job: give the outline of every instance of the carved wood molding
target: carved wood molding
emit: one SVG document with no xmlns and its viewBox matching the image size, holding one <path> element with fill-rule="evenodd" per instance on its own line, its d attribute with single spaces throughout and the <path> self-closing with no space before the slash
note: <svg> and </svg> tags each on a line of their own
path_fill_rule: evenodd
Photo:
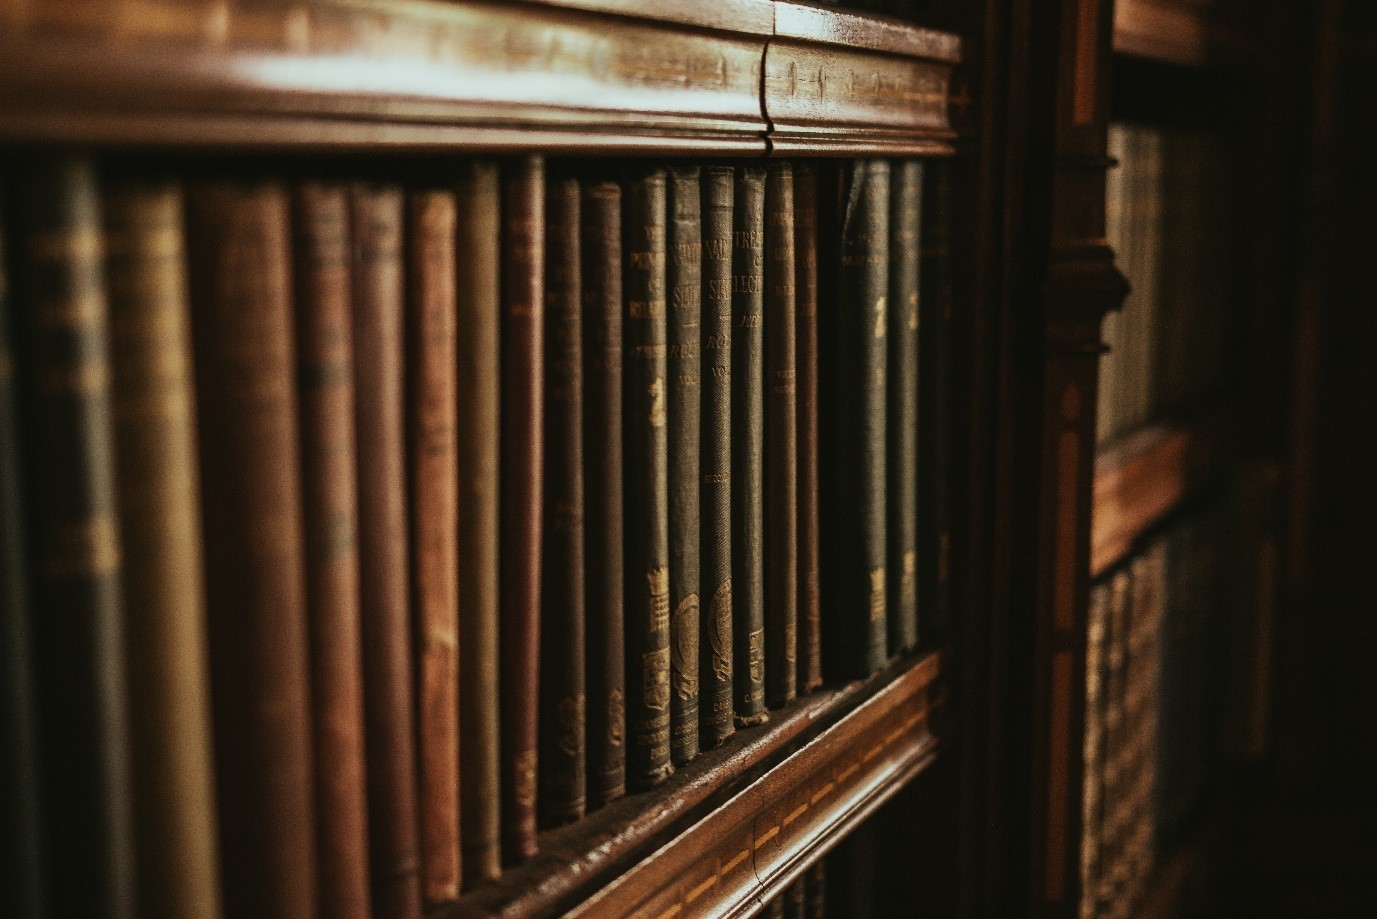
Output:
<svg viewBox="0 0 1377 919">
<path fill-rule="evenodd" d="M 960 50 L 956 37 L 851 13 L 762 0 L 646 0 L 553 0 L 503 3 L 495 0 L 109 0 L 0 1 L 0 140 L 151 146 L 449 150 L 768 154 L 772 124 L 778 126 L 781 151 L 826 153 L 947 152 L 951 136 L 945 95 Z"/>
</svg>

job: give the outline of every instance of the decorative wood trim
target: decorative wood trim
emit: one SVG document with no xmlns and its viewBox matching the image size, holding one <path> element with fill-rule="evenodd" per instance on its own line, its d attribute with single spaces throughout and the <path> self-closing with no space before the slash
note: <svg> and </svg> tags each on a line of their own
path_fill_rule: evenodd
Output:
<svg viewBox="0 0 1377 919">
<path fill-rule="evenodd" d="M 0 140 L 171 147 L 446 150 L 579 152 L 767 154 L 772 122 L 780 124 L 783 149 L 837 154 L 950 152 L 946 86 L 960 49 L 956 37 L 857 14 L 761 0 L 648 0 L 553 0 L 503 3 L 494 0 L 258 0 L 252 4 L 179 0 L 56 0 L 39 4 L 0 0 Z M 773 46 L 777 16 L 782 30 L 771 79 L 766 79 L 767 46 Z"/>
<path fill-rule="evenodd" d="M 746 915 L 787 884 L 813 860 L 927 766 L 939 752 L 933 725 L 944 702 L 945 652 L 933 652 L 915 661 L 899 662 L 875 677 L 840 689 L 815 693 L 772 715 L 773 724 L 740 732 L 725 748 L 703 754 L 655 791 L 621 800 L 574 825 L 542 834 L 540 856 L 504 875 L 497 883 L 466 895 L 455 908 L 438 914 L 445 919 L 548 916 L 655 919 Z"/>
<path fill-rule="evenodd" d="M 1129 553 L 1134 543 L 1151 527 L 1217 477 L 1227 464 L 1229 439 L 1219 416 L 1211 414 L 1192 423 L 1164 423 L 1152 425 L 1111 446 L 1097 457 L 1093 495 L 1091 576 L 1098 577 Z"/>
</svg>

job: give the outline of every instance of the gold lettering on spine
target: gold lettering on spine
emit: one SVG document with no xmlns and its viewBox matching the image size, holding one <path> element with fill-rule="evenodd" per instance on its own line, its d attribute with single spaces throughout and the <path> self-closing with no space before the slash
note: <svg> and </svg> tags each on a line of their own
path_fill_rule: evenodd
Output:
<svg viewBox="0 0 1377 919">
<path fill-rule="evenodd" d="M 713 596 L 709 612 L 709 627 L 708 632 L 711 655 L 711 665 L 714 676 L 718 681 L 730 683 L 733 676 L 733 670 L 731 653 L 732 643 L 732 580 L 728 579 L 719 585 Z"/>
<path fill-rule="evenodd" d="M 869 604 L 869 614 L 871 622 L 882 621 L 886 618 L 886 601 L 885 590 L 886 570 L 883 566 L 871 570 L 869 574 L 870 581 Z"/>
</svg>

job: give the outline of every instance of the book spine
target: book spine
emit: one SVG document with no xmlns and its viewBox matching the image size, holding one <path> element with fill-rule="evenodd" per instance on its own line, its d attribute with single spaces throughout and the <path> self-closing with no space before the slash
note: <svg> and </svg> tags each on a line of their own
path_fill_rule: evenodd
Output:
<svg viewBox="0 0 1377 919">
<path fill-rule="evenodd" d="M 107 300 L 101 256 L 101 218 L 94 164 L 83 158 L 53 157 L 32 164 L 18 185 L 26 230 L 17 253 L 24 281 L 26 336 L 22 343 L 31 451 L 29 468 L 36 606 L 34 614 L 46 809 L 50 905 L 54 915 L 134 916 L 133 839 L 125 687 L 120 552 L 114 473 Z"/>
<path fill-rule="evenodd" d="M 381 919 L 409 919 L 420 912 L 413 693 L 406 477 L 403 248 L 404 196 L 398 187 L 360 183 L 351 192 L 358 493 L 360 578 L 360 596 L 370 852 L 370 881 L 374 914 Z"/>
<path fill-rule="evenodd" d="M 18 355 L 11 318 L 12 298 L 7 265 L 11 252 L 4 222 L 0 219 L 0 662 L 0 747 L 7 751 L 0 759 L 0 914 L 22 919 L 40 919 L 44 914 L 39 750 L 36 689 L 32 653 L 34 607 L 27 575 L 28 549 L 24 533 L 26 493 L 19 420 Z"/>
<path fill-rule="evenodd" d="M 458 644 L 458 531 L 457 500 L 456 201 L 452 190 L 426 189 L 409 193 L 406 236 L 408 283 L 406 368 L 409 388 L 409 471 L 413 601 L 415 618 L 419 836 L 421 892 L 427 907 L 457 899 L 460 879 L 459 827 Z"/>
<path fill-rule="evenodd" d="M 178 182 L 130 178 L 106 190 L 104 206 L 114 378 L 112 382 L 126 625 L 137 849 L 137 895 L 141 915 L 152 917 L 215 916 L 219 914 L 219 885 L 200 521 L 182 189 Z"/>
<path fill-rule="evenodd" d="M 805 876 L 806 915 L 807 919 L 826 919 L 827 913 L 827 889 L 826 858 L 818 861 L 806 871 Z"/>
<path fill-rule="evenodd" d="M 789 162 L 777 162 L 769 165 L 766 176 L 764 243 L 764 377 L 767 385 L 764 460 L 766 599 L 767 702 L 774 707 L 782 705 L 795 698 L 797 682 L 797 608 L 798 590 L 797 538 L 798 532 L 797 431 L 795 226 L 793 172 Z"/>
<path fill-rule="evenodd" d="M 782 899 L 785 919 L 806 919 L 807 911 L 807 905 L 805 883 L 804 877 L 800 877 L 788 886 L 783 894 Z"/>
<path fill-rule="evenodd" d="M 668 171 L 668 206 L 667 277 L 669 314 L 667 318 L 669 535 L 671 678 L 671 759 L 677 766 L 689 762 L 699 753 L 700 523 L 700 453 L 702 290 L 702 230 L 699 167 L 675 167 Z"/>
<path fill-rule="evenodd" d="M 1100 874 L 1100 855 L 1103 827 L 1101 820 L 1104 799 L 1101 781 L 1104 749 L 1104 705 L 1103 676 L 1109 604 L 1109 587 L 1103 583 L 1092 588 L 1088 607 L 1085 661 L 1086 687 L 1085 724 L 1083 738 L 1083 772 L 1080 916 L 1084 919 L 1095 919 L 1099 914 L 1097 891 Z"/>
<path fill-rule="evenodd" d="M 544 163 L 538 156 L 512 161 L 504 171 L 502 205 L 502 361 L 501 458 L 504 474 L 501 492 L 502 548 L 501 560 L 503 825 L 504 856 L 510 864 L 532 856 L 536 850 L 536 815 L 538 716 L 543 402 L 543 333 Z"/>
<path fill-rule="evenodd" d="M 919 278 L 922 163 L 916 159 L 896 162 L 891 174 L 888 389 L 888 540 L 889 650 L 895 654 L 915 647 L 918 631 L 917 563 L 919 380 Z"/>
<path fill-rule="evenodd" d="M 458 506 L 459 536 L 460 732 L 464 745 L 460 776 L 461 864 L 465 886 L 496 878 L 501 872 L 500 810 L 499 657 L 499 498 L 501 471 L 499 456 L 500 368 L 499 173 L 495 163 L 471 159 L 460 164 L 456 190 L 456 250 L 465 256 L 456 260 L 457 326 L 465 331 L 457 340 Z"/>
<path fill-rule="evenodd" d="M 737 726 L 759 725 L 768 720 L 764 690 L 765 678 L 763 450 L 764 423 L 763 366 L 764 221 L 765 167 L 750 165 L 737 167 L 734 197 L 732 290 L 733 308 L 732 367 L 732 532 L 737 538 L 732 542 L 735 703 Z"/>
<path fill-rule="evenodd" d="M 702 172 L 702 394 L 700 519 L 702 596 L 709 598 L 701 617 L 700 646 L 702 741 L 709 748 L 718 746 L 734 733 L 731 488 L 732 256 L 734 169 L 729 166 L 704 166 Z"/>
<path fill-rule="evenodd" d="M 587 797 L 590 810 L 604 805 L 624 795 L 626 758 L 624 622 L 622 367 L 623 361 L 621 216 L 622 196 L 618 183 L 594 178 L 584 183 L 581 218 L 583 307 L 584 389 L 585 593 L 587 660 Z"/>
<path fill-rule="evenodd" d="M 194 342 L 200 437 L 206 585 L 226 916 L 235 917 L 310 917 L 317 911 L 310 698 L 291 277 L 289 199 L 285 187 L 274 181 L 238 180 L 197 182 L 188 195 Z"/>
<path fill-rule="evenodd" d="M 819 413 L 818 368 L 818 175 L 811 163 L 794 164 L 794 222 L 796 325 L 795 331 L 797 402 L 797 565 L 797 687 L 800 692 L 808 692 L 822 684 L 821 637 L 821 606 L 818 438 Z"/>
<path fill-rule="evenodd" d="M 541 721 L 540 814 L 543 825 L 554 826 L 578 819 L 585 813 L 585 602 L 583 425 L 580 218 L 580 189 L 578 179 L 563 176 L 549 180 L 546 196 L 546 353 L 545 477 L 544 528 L 545 536 L 541 670 Z"/>
<path fill-rule="evenodd" d="M 933 634 L 941 634 L 949 617 L 952 570 L 951 521 L 951 448 L 954 290 L 950 233 L 953 214 L 951 165 L 937 162 L 930 167 L 923 188 L 919 334 L 919 415 L 922 419 L 919 432 L 919 519 L 918 557 L 924 560 L 919 577 L 919 604 Z"/>
<path fill-rule="evenodd" d="M 628 781 L 640 788 L 656 785 L 672 773 L 669 744 L 670 651 L 666 359 L 666 180 L 664 170 L 649 170 L 626 181 L 624 234 L 625 336 L 627 355 L 625 372 L 626 516 L 627 717 L 631 735 L 628 757 Z"/>
</svg>

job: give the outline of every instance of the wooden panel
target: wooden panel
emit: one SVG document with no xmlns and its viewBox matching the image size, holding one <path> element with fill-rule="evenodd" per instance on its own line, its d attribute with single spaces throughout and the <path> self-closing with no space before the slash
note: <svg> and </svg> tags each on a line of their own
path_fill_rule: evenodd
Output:
<svg viewBox="0 0 1377 919">
<path fill-rule="evenodd" d="M 784 886 L 807 865 L 926 766 L 938 752 L 938 738 L 931 727 L 942 704 L 943 653 L 897 664 L 875 677 L 840 689 L 814 693 L 773 714 L 770 726 L 742 731 L 725 748 L 703 754 L 654 792 L 630 796 L 572 826 L 547 832 L 541 836 L 541 854 L 492 885 L 467 895 L 444 919 L 560 916 L 605 919 L 746 915 Z"/>
<path fill-rule="evenodd" d="M 255 0 L 249 4 L 195 0 L 0 0 L 0 139 L 144 146 L 442 150 L 447 149 L 655 153 L 688 152 L 765 153 L 774 103 L 793 150 L 808 141 L 837 152 L 946 150 L 946 80 L 960 49 L 955 37 L 865 16 L 755 0 L 649 0 L 548 0 L 542 4 L 489 0 Z M 776 5 L 790 37 L 770 94 L 762 92 L 766 51 L 775 27 Z M 817 80 L 816 94 L 788 85 L 789 65 L 805 61 Z M 855 40 L 860 51 L 837 44 Z"/>
<path fill-rule="evenodd" d="M 1119 443 L 1097 457 L 1093 499 L 1091 573 L 1096 577 L 1129 553 L 1135 541 L 1148 529 L 1218 475 L 1226 462 L 1228 438 L 1218 417 L 1211 417 L 1189 424 L 1162 424 L 1150 426 Z"/>
</svg>

